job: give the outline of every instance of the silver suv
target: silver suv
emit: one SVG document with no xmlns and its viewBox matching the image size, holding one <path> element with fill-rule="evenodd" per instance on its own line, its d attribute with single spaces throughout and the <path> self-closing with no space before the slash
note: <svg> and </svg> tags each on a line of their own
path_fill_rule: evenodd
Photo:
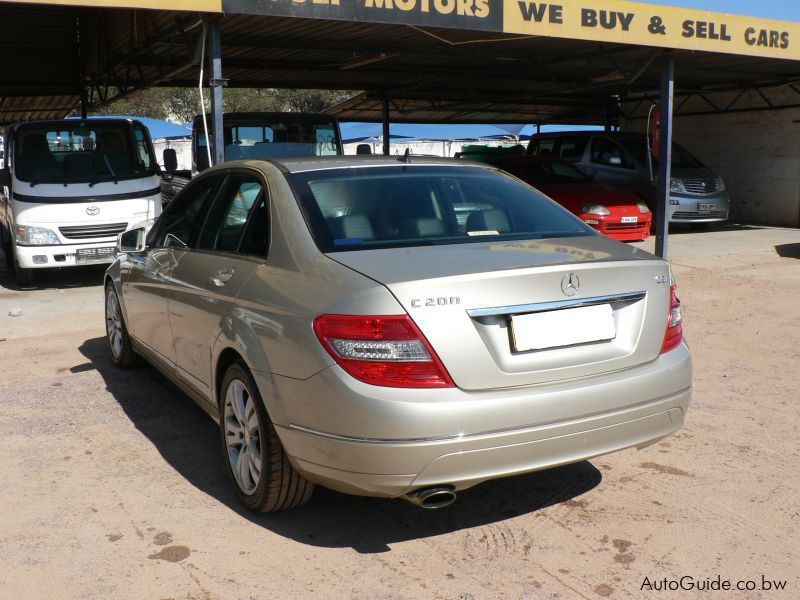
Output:
<svg viewBox="0 0 800 600">
<path fill-rule="evenodd" d="M 647 137 L 643 134 L 619 132 L 578 131 L 534 135 L 530 140 L 527 154 L 559 157 L 572 163 L 599 182 L 611 184 L 633 191 L 641 196 L 654 209 L 657 197 L 656 181 L 658 174 L 657 158 L 648 162 Z M 671 187 L 668 216 L 671 223 L 708 223 L 728 220 L 730 201 L 723 180 L 710 169 L 677 144 L 673 143 Z"/>
</svg>

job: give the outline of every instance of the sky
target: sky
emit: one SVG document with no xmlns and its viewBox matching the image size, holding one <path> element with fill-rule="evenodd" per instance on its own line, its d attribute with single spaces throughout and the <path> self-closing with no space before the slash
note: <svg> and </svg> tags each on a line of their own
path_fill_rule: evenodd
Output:
<svg viewBox="0 0 800 600">
<path fill-rule="evenodd" d="M 641 3 L 685 7 L 716 12 L 791 21 L 800 22 L 800 0 L 634 0 Z"/>
</svg>

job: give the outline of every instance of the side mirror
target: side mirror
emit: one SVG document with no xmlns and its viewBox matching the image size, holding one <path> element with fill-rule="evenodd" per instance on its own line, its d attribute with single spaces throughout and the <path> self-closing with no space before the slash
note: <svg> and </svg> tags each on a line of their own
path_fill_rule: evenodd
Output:
<svg viewBox="0 0 800 600">
<path fill-rule="evenodd" d="M 2 168 L 0 171 L 0 187 L 11 187 L 11 179 L 10 172 L 8 168 Z"/>
<path fill-rule="evenodd" d="M 370 145 L 368 144 L 358 144 L 356 148 L 356 154 L 359 155 L 368 155 L 372 154 L 372 149 Z"/>
<path fill-rule="evenodd" d="M 145 228 L 141 227 L 123 232 L 119 235 L 118 242 L 119 251 L 123 253 L 128 253 L 141 252 L 145 250 Z"/>
<path fill-rule="evenodd" d="M 163 150 L 163 157 L 164 171 L 167 173 L 173 173 L 178 169 L 177 155 L 175 149 L 171 148 L 167 148 Z"/>
</svg>

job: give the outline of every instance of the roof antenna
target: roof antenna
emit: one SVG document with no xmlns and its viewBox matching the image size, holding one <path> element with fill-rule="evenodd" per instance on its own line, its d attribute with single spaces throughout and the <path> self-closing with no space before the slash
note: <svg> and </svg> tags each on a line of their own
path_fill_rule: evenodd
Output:
<svg viewBox="0 0 800 600">
<path fill-rule="evenodd" d="M 403 155 L 397 159 L 401 162 L 408 163 L 410 163 L 410 149 L 411 148 L 407 147 Z"/>
</svg>

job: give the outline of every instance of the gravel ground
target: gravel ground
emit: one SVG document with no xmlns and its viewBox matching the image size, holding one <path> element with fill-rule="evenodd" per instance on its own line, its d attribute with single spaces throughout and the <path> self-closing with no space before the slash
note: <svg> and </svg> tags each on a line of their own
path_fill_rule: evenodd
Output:
<svg viewBox="0 0 800 600">
<path fill-rule="evenodd" d="M 685 428 L 644 451 L 630 450 L 551 471 L 486 483 L 463 493 L 449 510 L 427 512 L 401 501 L 351 497 L 320 489 L 308 506 L 281 514 L 253 515 L 240 509 L 225 477 L 214 422 L 150 367 L 120 372 L 107 359 L 102 318 L 101 269 L 49 273 L 33 289 L 18 290 L 7 273 L 0 271 L 0 516 L 0 599 L 111 599 L 432 598 L 474 600 L 486 598 L 708 597 L 707 591 L 654 592 L 660 586 L 687 576 L 696 584 L 754 582 L 755 590 L 721 593 L 730 598 L 800 598 L 798 500 L 800 311 L 800 234 L 798 230 L 730 226 L 702 233 L 678 232 L 670 238 L 670 254 L 679 284 L 687 334 L 694 353 L 695 392 Z M 785 591 L 763 591 L 765 581 L 786 581 Z"/>
</svg>

